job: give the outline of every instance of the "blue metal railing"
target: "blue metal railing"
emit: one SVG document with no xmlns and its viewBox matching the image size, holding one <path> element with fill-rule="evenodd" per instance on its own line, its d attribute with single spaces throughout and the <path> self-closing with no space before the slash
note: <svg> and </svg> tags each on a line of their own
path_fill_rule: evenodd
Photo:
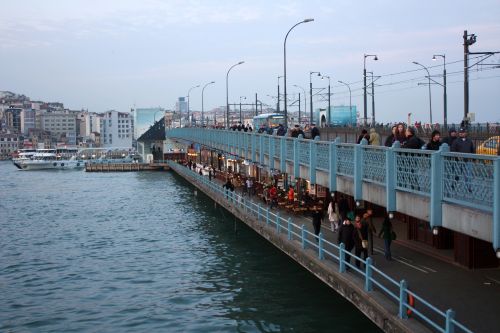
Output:
<svg viewBox="0 0 500 333">
<path fill-rule="evenodd" d="M 284 171 L 287 163 L 293 166 L 292 170 L 295 177 L 301 176 L 300 166 L 309 167 L 308 177 L 311 183 L 316 183 L 316 174 L 324 174 L 322 185 L 329 187 L 331 191 L 336 191 L 336 176 L 341 175 L 354 182 L 354 200 L 363 200 L 362 182 L 386 188 L 386 206 L 389 212 L 397 210 L 395 190 L 429 198 L 429 223 L 433 227 L 442 225 L 442 203 L 448 203 L 476 209 L 492 215 L 493 232 L 491 237 L 494 249 L 500 251 L 500 184 L 500 170 L 500 157 L 470 154 L 450 153 L 446 145 L 442 145 L 440 151 L 401 149 L 396 145 L 390 148 L 366 145 L 344 144 L 337 142 L 304 140 L 303 138 L 284 138 L 284 148 L 281 144 L 282 137 L 272 136 L 264 134 L 194 128 L 167 129 L 166 136 L 200 143 L 205 146 L 242 157 L 264 166 L 275 168 L 275 161 L 279 161 L 280 168 Z M 247 141 L 239 139 L 245 137 Z"/>
<path fill-rule="evenodd" d="M 288 242 L 299 242 L 303 250 L 312 250 L 317 253 L 319 260 L 328 260 L 337 265 L 340 273 L 346 273 L 348 267 L 350 272 L 359 276 L 363 279 L 363 289 L 369 293 L 377 289 L 398 305 L 398 316 L 402 319 L 408 319 L 408 311 L 412 312 L 412 317 L 420 321 L 437 332 L 450 333 L 459 332 L 472 333 L 472 331 L 456 320 L 454 311 L 449 308 L 446 312 L 439 309 L 414 292 L 409 289 L 406 281 L 402 280 L 398 282 L 373 265 L 371 257 L 363 259 L 345 250 L 344 244 L 337 245 L 325 239 L 321 233 L 317 236 L 306 229 L 304 225 L 297 225 L 289 218 L 281 217 L 279 213 L 273 212 L 268 208 L 254 202 L 245 197 L 224 188 L 219 184 L 173 161 L 168 161 L 170 167 L 180 174 L 193 179 L 206 190 L 216 194 L 220 198 L 240 209 L 249 217 L 256 218 L 259 223 L 264 224 L 273 229 L 279 234 L 286 234 Z M 410 305 L 408 301 L 409 295 L 417 300 L 419 308 Z M 359 268 L 352 262 L 350 258 L 360 262 L 364 269 Z"/>
</svg>

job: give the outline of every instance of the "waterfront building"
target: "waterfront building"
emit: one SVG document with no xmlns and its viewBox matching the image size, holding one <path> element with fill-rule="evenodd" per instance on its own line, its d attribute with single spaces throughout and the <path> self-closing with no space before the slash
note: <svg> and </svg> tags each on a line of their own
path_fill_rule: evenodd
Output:
<svg viewBox="0 0 500 333">
<path fill-rule="evenodd" d="M 187 117 L 188 106 L 187 101 L 185 97 L 179 97 L 177 103 L 176 101 L 175 111 L 184 117 Z"/>
<path fill-rule="evenodd" d="M 35 113 L 36 111 L 32 109 L 23 109 L 21 112 L 21 120 L 20 118 L 21 124 L 21 133 L 24 135 L 28 135 L 30 129 L 34 129 L 35 127 Z"/>
<path fill-rule="evenodd" d="M 103 147 L 123 147 L 125 148 L 132 147 L 133 133 L 134 129 L 133 124 L 133 120 L 131 114 L 127 112 L 119 112 L 114 110 L 110 110 L 101 115 L 100 126 L 101 143 Z"/>
<path fill-rule="evenodd" d="M 19 147 L 19 140 L 18 135 L 13 133 L 7 132 L 3 133 L 0 133 L 0 158 L 5 158 L 9 157 L 10 154 L 16 151 Z"/>
<path fill-rule="evenodd" d="M 6 128 L 19 132 L 21 132 L 21 116 L 22 108 L 18 107 L 9 107 L 8 109 L 4 110 L 4 120 Z"/>
<path fill-rule="evenodd" d="M 76 145 L 76 111 L 65 110 L 61 111 L 47 112 L 41 113 L 41 124 L 43 130 L 51 132 L 54 141 L 63 141 L 67 144 L 72 145 Z"/>
</svg>

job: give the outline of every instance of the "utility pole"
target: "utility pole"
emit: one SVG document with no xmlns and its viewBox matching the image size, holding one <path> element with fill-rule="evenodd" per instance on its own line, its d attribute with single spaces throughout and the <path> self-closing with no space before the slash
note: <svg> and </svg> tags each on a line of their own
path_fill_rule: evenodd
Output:
<svg viewBox="0 0 500 333">
<path fill-rule="evenodd" d="M 475 43 L 476 41 L 476 37 L 474 34 L 470 35 L 470 36 L 469 40 L 468 37 L 467 30 L 464 30 L 463 38 L 464 44 L 463 43 L 464 49 L 464 115 L 463 119 L 465 120 L 467 118 L 469 111 L 469 94 L 468 71 L 468 66 L 469 68 L 468 62 L 469 46 Z"/>
<path fill-rule="evenodd" d="M 301 95 L 302 94 L 298 93 L 298 123 L 300 127 L 301 108 Z"/>
</svg>

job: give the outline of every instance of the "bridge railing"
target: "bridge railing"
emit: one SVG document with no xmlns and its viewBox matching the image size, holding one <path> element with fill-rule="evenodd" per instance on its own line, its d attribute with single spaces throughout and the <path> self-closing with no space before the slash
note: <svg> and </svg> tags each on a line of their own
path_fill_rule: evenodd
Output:
<svg viewBox="0 0 500 333">
<path fill-rule="evenodd" d="M 242 210 L 246 215 L 256 218 L 259 223 L 265 224 L 270 228 L 274 229 L 277 234 L 286 234 L 288 242 L 299 242 L 303 251 L 313 250 L 317 255 L 319 260 L 327 260 L 335 264 L 339 272 L 343 274 L 353 274 L 359 276 L 363 281 L 363 288 L 365 292 L 370 293 L 377 289 L 397 305 L 398 311 L 397 315 L 402 319 L 408 319 L 410 313 L 413 318 L 417 319 L 434 331 L 445 333 L 459 332 L 472 333 L 472 331 L 456 320 L 454 311 L 450 309 L 444 311 L 439 309 L 410 289 L 405 280 L 397 281 L 375 266 L 370 257 L 363 259 L 346 250 L 344 244 L 335 244 L 325 239 L 322 233 L 316 235 L 307 230 L 305 225 L 297 225 L 289 218 L 282 217 L 279 212 L 271 211 L 267 205 L 258 204 L 248 198 L 226 189 L 219 184 L 173 161 L 168 161 L 170 167 L 180 174 L 193 179 L 205 189 L 214 193 L 229 204 Z M 408 300 L 412 298 L 417 301 L 418 307 Z M 359 267 L 351 261 L 351 257 L 360 263 Z"/>
<path fill-rule="evenodd" d="M 286 165 L 291 163 L 294 177 L 301 177 L 300 166 L 309 167 L 309 179 L 314 185 L 317 172 L 327 173 L 328 177 L 328 186 L 331 191 L 336 191 L 336 176 L 342 176 L 354 181 L 354 200 L 363 200 L 362 182 L 384 187 L 386 192 L 386 206 L 388 211 L 396 211 L 396 191 L 408 192 L 420 196 L 429 198 L 431 214 L 429 220 L 431 227 L 442 226 L 442 203 L 449 203 L 480 210 L 493 215 L 493 234 L 492 241 L 494 250 L 500 250 L 500 159 L 496 156 L 470 154 L 450 153 L 447 145 L 443 144 L 440 151 L 432 151 L 400 148 L 397 143 L 391 148 L 361 144 L 349 144 L 332 141 L 306 140 L 299 138 L 282 137 L 271 135 L 245 132 L 191 128 L 167 130 L 167 136 L 197 142 L 211 149 L 216 149 L 227 154 L 232 154 L 265 166 L 267 161 L 278 161 L 282 172 L 287 172 Z M 268 162 L 272 168 L 276 164 Z"/>
</svg>

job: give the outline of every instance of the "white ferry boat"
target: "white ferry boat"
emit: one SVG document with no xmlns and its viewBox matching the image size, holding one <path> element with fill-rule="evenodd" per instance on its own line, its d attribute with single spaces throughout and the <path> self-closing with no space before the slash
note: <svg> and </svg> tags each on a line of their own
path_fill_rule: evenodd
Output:
<svg viewBox="0 0 500 333">
<path fill-rule="evenodd" d="M 12 161 L 16 167 L 20 168 L 19 163 L 24 160 L 30 160 L 37 150 L 35 149 L 19 149 L 12 157 Z"/>
<path fill-rule="evenodd" d="M 14 164 L 21 170 L 29 171 L 34 170 L 61 169 L 83 169 L 86 162 L 78 157 L 78 148 L 59 148 L 57 149 L 39 149 L 32 155 L 28 158 L 19 159 Z"/>
</svg>

